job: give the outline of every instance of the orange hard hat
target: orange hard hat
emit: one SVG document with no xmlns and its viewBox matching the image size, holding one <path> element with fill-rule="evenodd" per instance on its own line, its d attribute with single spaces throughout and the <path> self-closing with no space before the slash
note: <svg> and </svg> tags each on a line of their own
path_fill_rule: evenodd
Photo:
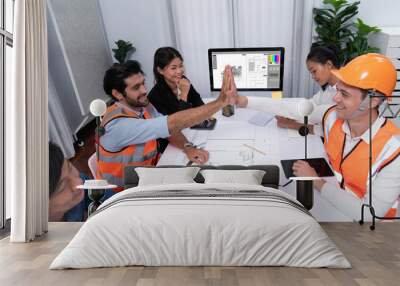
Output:
<svg viewBox="0 0 400 286">
<path fill-rule="evenodd" d="M 331 73 L 341 81 L 348 85 L 367 90 L 375 90 L 389 97 L 391 96 L 396 85 L 397 77 L 397 73 L 395 68 L 390 59 L 380 54 L 372 53 L 362 55 L 355 58 L 338 70 L 332 70 Z"/>
</svg>

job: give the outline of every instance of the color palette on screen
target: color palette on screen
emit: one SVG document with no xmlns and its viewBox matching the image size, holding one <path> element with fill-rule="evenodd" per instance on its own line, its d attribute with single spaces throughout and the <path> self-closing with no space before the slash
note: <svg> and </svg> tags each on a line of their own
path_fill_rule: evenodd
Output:
<svg viewBox="0 0 400 286">
<path fill-rule="evenodd" d="M 280 56 L 279 54 L 276 54 L 272 55 L 268 55 L 268 58 L 269 64 L 279 64 L 280 62 Z"/>
</svg>

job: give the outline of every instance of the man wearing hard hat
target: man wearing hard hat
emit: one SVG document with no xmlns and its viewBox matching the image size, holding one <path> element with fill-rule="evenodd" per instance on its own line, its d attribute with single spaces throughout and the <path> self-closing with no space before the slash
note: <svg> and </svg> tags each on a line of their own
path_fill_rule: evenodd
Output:
<svg viewBox="0 0 400 286">
<path fill-rule="evenodd" d="M 339 80 L 337 87 L 337 92 L 333 99 L 336 105 L 327 110 L 323 118 L 324 146 L 338 183 L 328 182 L 322 179 L 314 181 L 314 187 L 337 208 L 350 217 L 356 219 L 360 219 L 362 203 L 368 203 L 369 165 L 369 144 L 372 144 L 372 200 L 376 215 L 382 217 L 392 217 L 396 215 L 396 211 L 394 207 L 400 194 L 400 129 L 394 125 L 391 121 L 379 116 L 378 107 L 385 99 L 390 101 L 396 82 L 397 73 L 395 68 L 389 59 L 379 54 L 365 54 L 354 59 L 341 69 L 332 72 Z M 298 161 L 292 166 L 295 176 L 318 176 L 313 168 L 304 161 Z M 370 114 L 371 112 L 372 143 L 369 138 Z"/>
</svg>

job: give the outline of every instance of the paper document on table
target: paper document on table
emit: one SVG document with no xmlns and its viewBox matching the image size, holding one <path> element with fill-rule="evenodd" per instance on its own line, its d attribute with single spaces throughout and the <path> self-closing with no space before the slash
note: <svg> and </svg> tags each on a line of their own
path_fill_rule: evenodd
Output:
<svg viewBox="0 0 400 286">
<path fill-rule="evenodd" d="M 217 124 L 216 127 L 210 135 L 209 134 L 208 140 L 219 139 L 230 140 L 251 139 L 255 139 L 255 126 L 250 124 L 246 122 L 218 122 L 221 124 Z"/>
<path fill-rule="evenodd" d="M 255 125 L 260 126 L 264 126 L 274 119 L 275 115 L 270 113 L 262 112 L 258 112 L 258 113 L 249 119 L 248 122 Z"/>
<path fill-rule="evenodd" d="M 286 139 L 285 137 L 280 138 L 279 142 L 280 146 L 280 150 L 279 154 L 280 160 L 289 159 L 304 158 L 305 146 L 305 140 L 304 136 L 297 135 L 299 136 L 295 138 L 294 137 Z M 313 135 L 309 134 L 307 137 L 307 157 L 312 158 L 325 157 L 326 153 L 322 142 L 320 137 Z"/>
<path fill-rule="evenodd" d="M 203 148 L 206 144 L 208 140 L 208 137 L 210 133 L 208 130 L 197 130 L 195 133 L 195 134 L 191 140 L 192 143 L 199 148 Z"/>
<path fill-rule="evenodd" d="M 254 140 L 209 140 L 206 145 L 205 149 L 209 152 L 209 160 L 206 164 L 215 165 L 233 164 L 236 165 L 249 165 L 254 163 L 254 150 L 245 146 L 254 146 Z"/>
<path fill-rule="evenodd" d="M 189 160 L 185 153 L 180 150 L 178 148 L 171 146 L 166 147 L 171 149 L 168 150 L 170 151 L 164 152 L 157 164 L 157 166 L 170 165 L 185 165 L 187 164 Z"/>
<path fill-rule="evenodd" d="M 254 144 L 254 140 L 232 140 L 226 141 L 228 140 L 208 140 L 206 145 L 205 148 L 207 151 L 237 151 L 248 150 L 248 148 L 246 149 L 245 145 L 253 146 Z"/>
<path fill-rule="evenodd" d="M 244 150 L 240 151 L 210 151 L 209 154 L 209 160 L 206 164 L 213 165 L 250 165 L 254 164 L 254 154 L 252 150 Z"/>
</svg>

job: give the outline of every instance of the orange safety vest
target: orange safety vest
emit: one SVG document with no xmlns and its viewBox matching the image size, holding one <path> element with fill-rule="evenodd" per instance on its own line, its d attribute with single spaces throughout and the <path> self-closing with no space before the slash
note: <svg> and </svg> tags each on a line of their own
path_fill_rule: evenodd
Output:
<svg viewBox="0 0 400 286">
<path fill-rule="evenodd" d="M 325 113 L 323 118 L 324 140 L 325 149 L 337 180 L 342 188 L 351 192 L 361 199 L 366 195 L 367 189 L 369 182 L 368 178 L 369 170 L 369 145 L 361 139 L 354 148 L 343 158 L 346 136 L 342 129 L 344 121 L 337 118 L 336 113 L 333 106 Z M 374 136 L 372 140 L 372 182 L 380 171 L 400 155 L 400 147 L 399 140 L 395 138 L 400 135 L 400 129 L 387 119 Z M 392 208 L 386 213 L 385 217 L 395 217 L 397 209 Z M 394 205 L 397 206 L 397 200 Z"/>
<path fill-rule="evenodd" d="M 123 190 L 124 182 L 124 170 L 125 166 L 153 166 L 157 164 L 159 157 L 157 145 L 157 140 L 151 140 L 145 143 L 129 145 L 116 152 L 106 150 L 99 142 L 97 142 L 99 146 L 99 157 L 97 177 L 99 179 L 106 179 L 110 184 L 114 184 L 120 187 L 113 189 L 118 192 Z M 138 114 L 126 108 L 124 108 L 116 104 L 112 104 L 107 110 L 102 120 L 101 125 L 103 128 L 111 121 L 118 118 L 132 118 L 136 119 L 140 118 Z M 144 119 L 148 119 L 152 118 L 151 113 L 145 109 L 143 115 Z"/>
</svg>

